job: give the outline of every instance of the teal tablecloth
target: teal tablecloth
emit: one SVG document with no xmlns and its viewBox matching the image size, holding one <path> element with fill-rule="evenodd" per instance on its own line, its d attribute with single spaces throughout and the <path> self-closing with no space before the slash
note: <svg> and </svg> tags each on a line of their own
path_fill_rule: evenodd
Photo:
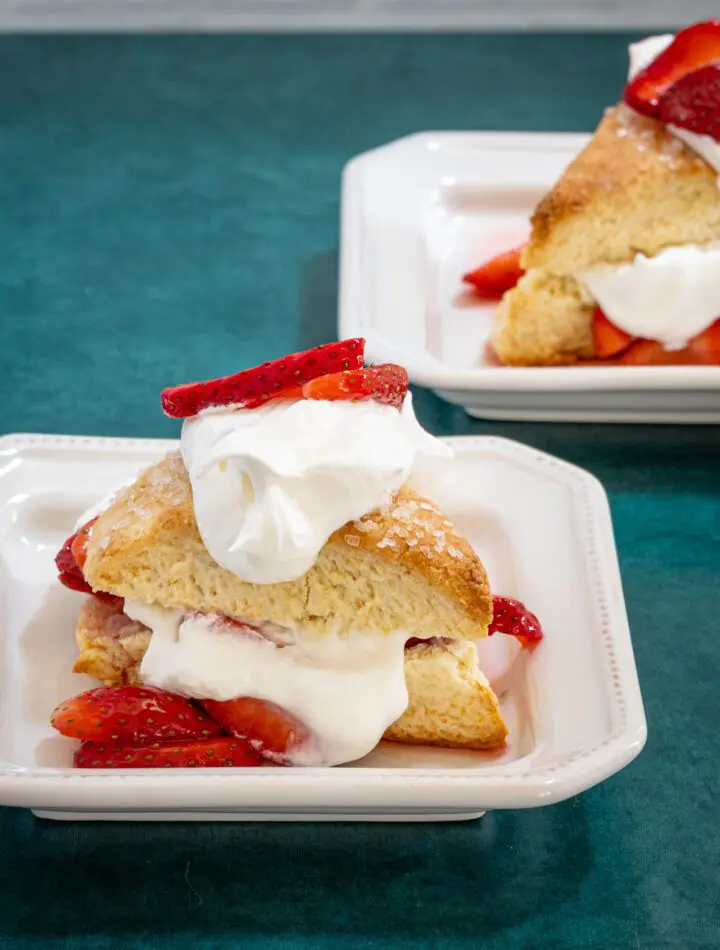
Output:
<svg viewBox="0 0 720 950">
<path fill-rule="evenodd" d="M 221 373 L 334 336 L 339 194 L 341 166 L 357 152 L 422 129 L 588 130 L 620 90 L 627 36 L 0 38 L 0 346 L 3 427 L 12 430 L 168 437 L 178 430 L 159 412 L 158 391 L 165 382 Z M 5 948 L 323 948 L 606 948 L 610 950 L 695 950 L 720 946 L 715 900 L 718 896 L 718 612 L 720 440 L 717 429 L 475 423 L 425 391 L 417 393 L 419 416 L 435 433 L 503 433 L 585 466 L 601 478 L 610 493 L 649 731 L 648 748 L 629 769 L 571 802 L 537 810 L 493 814 L 476 823 L 451 825 L 69 825 L 41 822 L 20 811 L 0 811 L 0 947 Z"/>
</svg>

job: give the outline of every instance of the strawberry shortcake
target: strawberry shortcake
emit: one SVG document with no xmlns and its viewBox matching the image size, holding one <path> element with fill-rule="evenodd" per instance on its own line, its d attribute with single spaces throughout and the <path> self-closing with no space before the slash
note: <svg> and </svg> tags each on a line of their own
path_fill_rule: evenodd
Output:
<svg viewBox="0 0 720 950">
<path fill-rule="evenodd" d="M 484 298 L 502 298 L 494 322 L 491 357 L 506 365 L 614 364 L 623 365 L 720 365 L 720 20 L 693 24 L 678 34 L 651 37 L 630 47 L 630 72 L 621 103 L 607 110 L 593 137 L 538 206 L 532 216 L 530 240 L 524 247 L 502 254 L 465 277 Z"/>
<path fill-rule="evenodd" d="M 183 421 L 180 446 L 143 473 L 67 540 L 56 559 L 61 583 L 86 595 L 75 630 L 80 652 L 74 669 L 104 684 L 61 703 L 51 717 L 55 729 L 81 743 L 74 756 L 80 768 L 280 765 L 333 766 L 363 758 L 383 739 L 482 750 L 502 748 L 507 734 L 495 693 L 479 668 L 474 642 L 497 630 L 513 634 L 530 647 L 542 637 L 537 621 L 519 602 L 493 598 L 482 561 L 437 505 L 418 490 L 418 477 L 425 465 L 447 464 L 452 450 L 422 428 L 415 417 L 405 369 L 396 365 L 365 366 L 363 339 L 329 344 L 220 379 L 172 387 L 161 393 L 164 412 Z"/>
</svg>

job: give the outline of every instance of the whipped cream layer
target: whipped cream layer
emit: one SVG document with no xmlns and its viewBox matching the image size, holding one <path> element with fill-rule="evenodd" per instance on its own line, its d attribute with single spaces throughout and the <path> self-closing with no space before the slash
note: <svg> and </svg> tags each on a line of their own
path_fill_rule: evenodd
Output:
<svg viewBox="0 0 720 950">
<path fill-rule="evenodd" d="M 279 628 L 262 632 L 278 637 L 281 643 L 250 630 L 232 627 L 222 617 L 177 611 L 151 605 L 125 601 L 126 615 L 150 628 L 153 634 L 140 668 L 143 683 L 192 698 L 224 701 L 239 697 L 250 697 L 276 703 L 312 731 L 315 740 L 287 753 L 293 765 L 332 766 L 360 759 L 376 746 L 386 729 L 403 714 L 409 701 L 404 677 L 404 646 L 408 634 L 382 636 L 353 633 L 350 637 L 303 638 L 299 633 Z"/>
<path fill-rule="evenodd" d="M 675 37 L 672 33 L 649 37 L 629 46 L 629 58 L 630 62 L 628 80 L 630 81 L 668 47 Z M 680 139 L 710 165 L 720 175 L 720 143 L 708 135 L 700 135 L 668 123 L 666 127 L 670 133 Z"/>
<path fill-rule="evenodd" d="M 606 315 L 616 326 L 635 337 L 656 340 L 669 350 L 683 348 L 694 337 L 705 330 L 720 317 L 720 243 L 704 246 L 685 245 L 666 249 L 652 258 L 638 253 L 632 263 L 620 265 L 602 265 L 579 272 L 575 276 L 586 285 L 593 297 Z"/>
<path fill-rule="evenodd" d="M 293 580 L 308 572 L 330 535 L 346 523 L 388 503 L 392 494 L 405 484 L 423 459 L 452 456 L 452 451 L 419 426 L 409 393 L 401 409 L 368 400 L 360 402 L 315 400 L 275 401 L 253 410 L 233 409 L 208 410 L 183 422 L 181 450 L 191 483 L 196 521 L 205 546 L 217 563 L 248 583 L 267 584 Z"/>
</svg>

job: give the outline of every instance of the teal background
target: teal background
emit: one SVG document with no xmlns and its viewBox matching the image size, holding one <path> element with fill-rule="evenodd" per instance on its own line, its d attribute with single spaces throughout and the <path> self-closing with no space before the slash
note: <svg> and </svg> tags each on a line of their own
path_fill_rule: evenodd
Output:
<svg viewBox="0 0 720 950">
<path fill-rule="evenodd" d="M 623 85 L 627 35 L 314 36 L 0 37 L 0 373 L 5 430 L 170 437 L 178 428 L 160 413 L 158 390 L 167 383 L 219 374 L 334 337 L 340 173 L 352 155 L 405 134 L 426 129 L 589 130 Z M 582 948 L 698 950 L 720 946 L 716 906 L 718 886 L 718 578 L 720 563 L 720 439 L 716 428 L 585 426 L 477 422 L 426 392 L 417 391 L 418 416 L 436 434 L 497 433 L 529 443 L 584 466 L 602 479 L 610 495 L 649 733 L 647 749 L 630 768 L 570 802 L 538 810 L 495 813 L 478 822 L 453 825 L 64 825 L 39 821 L 20 811 L 0 810 L 0 947 L 5 948 L 315 948 Z"/>
</svg>

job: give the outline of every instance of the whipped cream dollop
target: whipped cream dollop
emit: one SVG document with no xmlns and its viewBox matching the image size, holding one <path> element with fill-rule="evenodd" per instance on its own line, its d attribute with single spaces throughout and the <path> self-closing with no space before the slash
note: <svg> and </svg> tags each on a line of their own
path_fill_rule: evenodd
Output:
<svg viewBox="0 0 720 950">
<path fill-rule="evenodd" d="M 313 733 L 313 740 L 287 752 L 292 765 L 331 766 L 360 759 L 376 746 L 386 729 L 402 715 L 409 701 L 404 676 L 404 646 L 408 635 L 401 633 L 383 636 L 355 633 L 347 637 L 308 638 L 288 629 L 277 630 L 281 643 L 246 628 L 232 627 L 222 617 L 177 611 L 157 606 L 125 601 L 125 614 L 153 630 L 150 644 L 140 666 L 143 683 L 192 698 L 225 701 L 241 696 L 265 700 L 283 708 Z"/>
<path fill-rule="evenodd" d="M 628 80 L 632 80 L 639 72 L 647 66 L 670 45 L 674 38 L 672 33 L 649 37 L 639 42 L 629 46 L 629 58 L 630 62 Z M 720 175 L 720 143 L 708 135 L 701 135 L 668 123 L 667 129 L 701 157 Z"/>
<path fill-rule="evenodd" d="M 204 544 L 216 562 L 246 582 L 265 584 L 294 580 L 307 572 L 313 565 L 321 548 L 336 529 L 388 503 L 391 495 L 407 482 L 419 465 L 433 457 L 450 458 L 452 450 L 424 430 L 415 417 L 410 393 L 400 409 L 370 400 L 360 402 L 312 400 L 274 401 L 254 410 L 228 409 L 207 410 L 183 423 L 180 449 L 191 481 L 195 516 Z"/>
<path fill-rule="evenodd" d="M 656 340 L 669 350 L 685 347 L 691 339 L 709 327 L 720 315 L 720 243 L 701 246 L 686 245 L 668 248 L 653 257 L 637 254 L 633 262 L 622 265 L 602 265 L 580 272 L 576 275 L 586 286 L 603 311 L 616 326 L 633 336 Z"/>
</svg>

